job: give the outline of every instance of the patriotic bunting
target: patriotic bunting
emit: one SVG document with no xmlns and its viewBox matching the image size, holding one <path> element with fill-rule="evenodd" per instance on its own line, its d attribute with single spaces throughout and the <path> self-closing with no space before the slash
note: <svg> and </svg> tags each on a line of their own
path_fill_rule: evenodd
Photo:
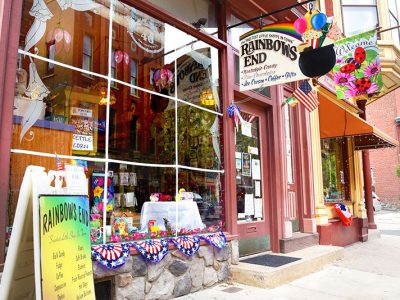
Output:
<svg viewBox="0 0 400 300">
<path fill-rule="evenodd" d="M 200 239 L 204 240 L 215 247 L 221 249 L 226 246 L 226 238 L 223 232 L 210 233 L 205 235 L 195 236 L 179 236 L 168 239 L 135 241 L 130 243 L 120 244 L 112 244 L 92 245 L 92 259 L 109 269 L 115 269 L 125 264 L 130 254 L 130 248 L 132 245 L 147 262 L 156 263 L 160 262 L 168 253 L 169 241 L 175 245 L 175 248 L 188 257 L 194 256 L 198 251 L 200 247 Z"/>
<path fill-rule="evenodd" d="M 198 236 L 181 236 L 179 237 L 175 237 L 170 239 L 170 240 L 175 246 L 178 250 L 187 256 L 191 256 L 195 255 L 198 251 L 200 247 L 200 240 Z"/>
<path fill-rule="evenodd" d="M 147 240 L 136 242 L 132 242 L 131 245 L 136 248 L 136 249 L 142 256 L 145 260 L 149 262 L 156 263 L 160 262 L 166 255 L 168 252 L 168 240 L 166 239 L 163 239 L 159 240 Z"/>
<path fill-rule="evenodd" d="M 221 231 L 219 232 L 202 236 L 200 236 L 200 238 L 206 241 L 210 244 L 220 249 L 224 248 L 226 245 L 226 238 L 223 232 Z"/>
<path fill-rule="evenodd" d="M 348 226 L 350 226 L 352 222 L 352 215 L 348 207 L 341 203 L 337 204 L 335 204 L 335 209 L 343 224 L 343 225 Z"/>
<path fill-rule="evenodd" d="M 92 258 L 99 263 L 109 269 L 115 269 L 125 264 L 126 260 L 129 258 L 130 252 L 130 244 L 103 244 L 99 245 L 92 246 Z"/>
</svg>

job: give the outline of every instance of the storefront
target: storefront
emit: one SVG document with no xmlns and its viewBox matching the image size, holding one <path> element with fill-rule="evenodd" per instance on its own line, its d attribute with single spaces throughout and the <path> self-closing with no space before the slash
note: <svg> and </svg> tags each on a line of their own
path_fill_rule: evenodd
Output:
<svg viewBox="0 0 400 300">
<path fill-rule="evenodd" d="M 27 0 L 10 2 L 2 22 L 12 28 L 9 32 L 1 31 L 1 55 L 7 59 L 0 73 L 5 80 L 1 111 L 1 190 L 8 191 L 0 195 L 2 227 L 11 229 L 24 171 L 28 165 L 42 166 L 49 170 L 57 168 L 58 163 L 83 165 L 90 187 L 88 192 L 92 216 L 92 244 L 149 240 L 185 235 L 225 232 L 228 243 L 221 251 L 202 241 L 200 251 L 192 258 L 183 257 L 177 249 L 156 265 L 144 262 L 133 249 L 125 265 L 117 270 L 106 270 L 94 262 L 93 269 L 98 288 L 120 297 L 134 293 L 151 298 L 180 296 L 227 279 L 230 265 L 238 262 L 238 256 L 269 250 L 279 252 L 295 232 L 316 233 L 309 114 L 302 106 L 293 108 L 283 104 L 294 90 L 294 84 L 278 85 L 256 92 L 240 92 L 236 79 L 237 36 L 250 28 L 226 30 L 227 26 L 249 17 L 241 12 L 241 2 L 196 1 L 189 5 L 181 1 L 112 1 L 90 1 L 84 5 L 55 1 Z M 242 117 L 252 124 L 246 135 L 237 130 L 225 110 L 233 102 L 240 106 Z M 1 235 L 1 247 L 6 243 L 5 236 Z M 282 17 L 297 18 L 289 12 Z"/>
<path fill-rule="evenodd" d="M 368 237 L 368 223 L 363 192 L 363 181 L 362 150 L 369 149 L 377 149 L 387 147 L 394 147 L 398 142 L 358 116 L 362 112 L 356 105 L 347 101 L 338 101 L 335 94 L 328 89 L 321 87 L 319 91 L 319 111 L 320 149 L 322 173 L 322 180 L 315 179 L 316 184 L 321 184 L 323 205 L 328 221 L 318 223 L 318 230 L 320 237 L 320 244 L 344 246 L 360 241 L 366 241 Z M 335 208 L 335 204 L 344 204 L 352 214 L 352 224 L 344 227 Z"/>
</svg>

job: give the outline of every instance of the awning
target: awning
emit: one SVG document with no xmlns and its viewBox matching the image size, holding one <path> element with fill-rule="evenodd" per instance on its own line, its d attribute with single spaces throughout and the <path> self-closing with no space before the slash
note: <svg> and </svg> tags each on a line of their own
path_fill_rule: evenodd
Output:
<svg viewBox="0 0 400 300">
<path fill-rule="evenodd" d="M 355 150 L 371 149 L 389 147 L 394 147 L 400 144 L 394 139 L 359 117 L 354 113 L 350 111 L 355 109 L 351 107 L 343 101 L 333 101 L 318 93 L 320 103 L 319 108 L 320 133 L 321 139 L 328 138 L 342 137 L 345 136 L 354 138 L 355 146 Z"/>
</svg>

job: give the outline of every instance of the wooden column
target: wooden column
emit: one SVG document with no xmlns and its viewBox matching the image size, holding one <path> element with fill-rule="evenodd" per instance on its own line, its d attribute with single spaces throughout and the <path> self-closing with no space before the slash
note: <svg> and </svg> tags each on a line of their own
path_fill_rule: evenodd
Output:
<svg viewBox="0 0 400 300">
<path fill-rule="evenodd" d="M 314 196 L 316 215 L 316 219 L 317 225 L 323 225 L 328 224 L 328 216 L 326 207 L 324 203 L 323 194 L 323 182 L 322 167 L 321 146 L 319 124 L 319 112 L 318 108 L 310 113 L 310 121 L 312 146 L 312 160 L 314 179 Z"/>
</svg>

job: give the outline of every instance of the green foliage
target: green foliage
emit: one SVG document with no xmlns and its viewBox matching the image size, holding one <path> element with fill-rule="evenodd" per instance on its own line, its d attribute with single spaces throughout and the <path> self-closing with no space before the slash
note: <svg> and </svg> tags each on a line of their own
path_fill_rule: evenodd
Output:
<svg viewBox="0 0 400 300">
<path fill-rule="evenodd" d="M 400 179 L 400 165 L 398 165 L 396 172 L 397 175 Z"/>
<path fill-rule="evenodd" d="M 376 57 L 377 57 L 378 53 L 374 50 L 366 50 L 366 60 L 368 63 L 369 64 L 374 62 Z"/>
</svg>

